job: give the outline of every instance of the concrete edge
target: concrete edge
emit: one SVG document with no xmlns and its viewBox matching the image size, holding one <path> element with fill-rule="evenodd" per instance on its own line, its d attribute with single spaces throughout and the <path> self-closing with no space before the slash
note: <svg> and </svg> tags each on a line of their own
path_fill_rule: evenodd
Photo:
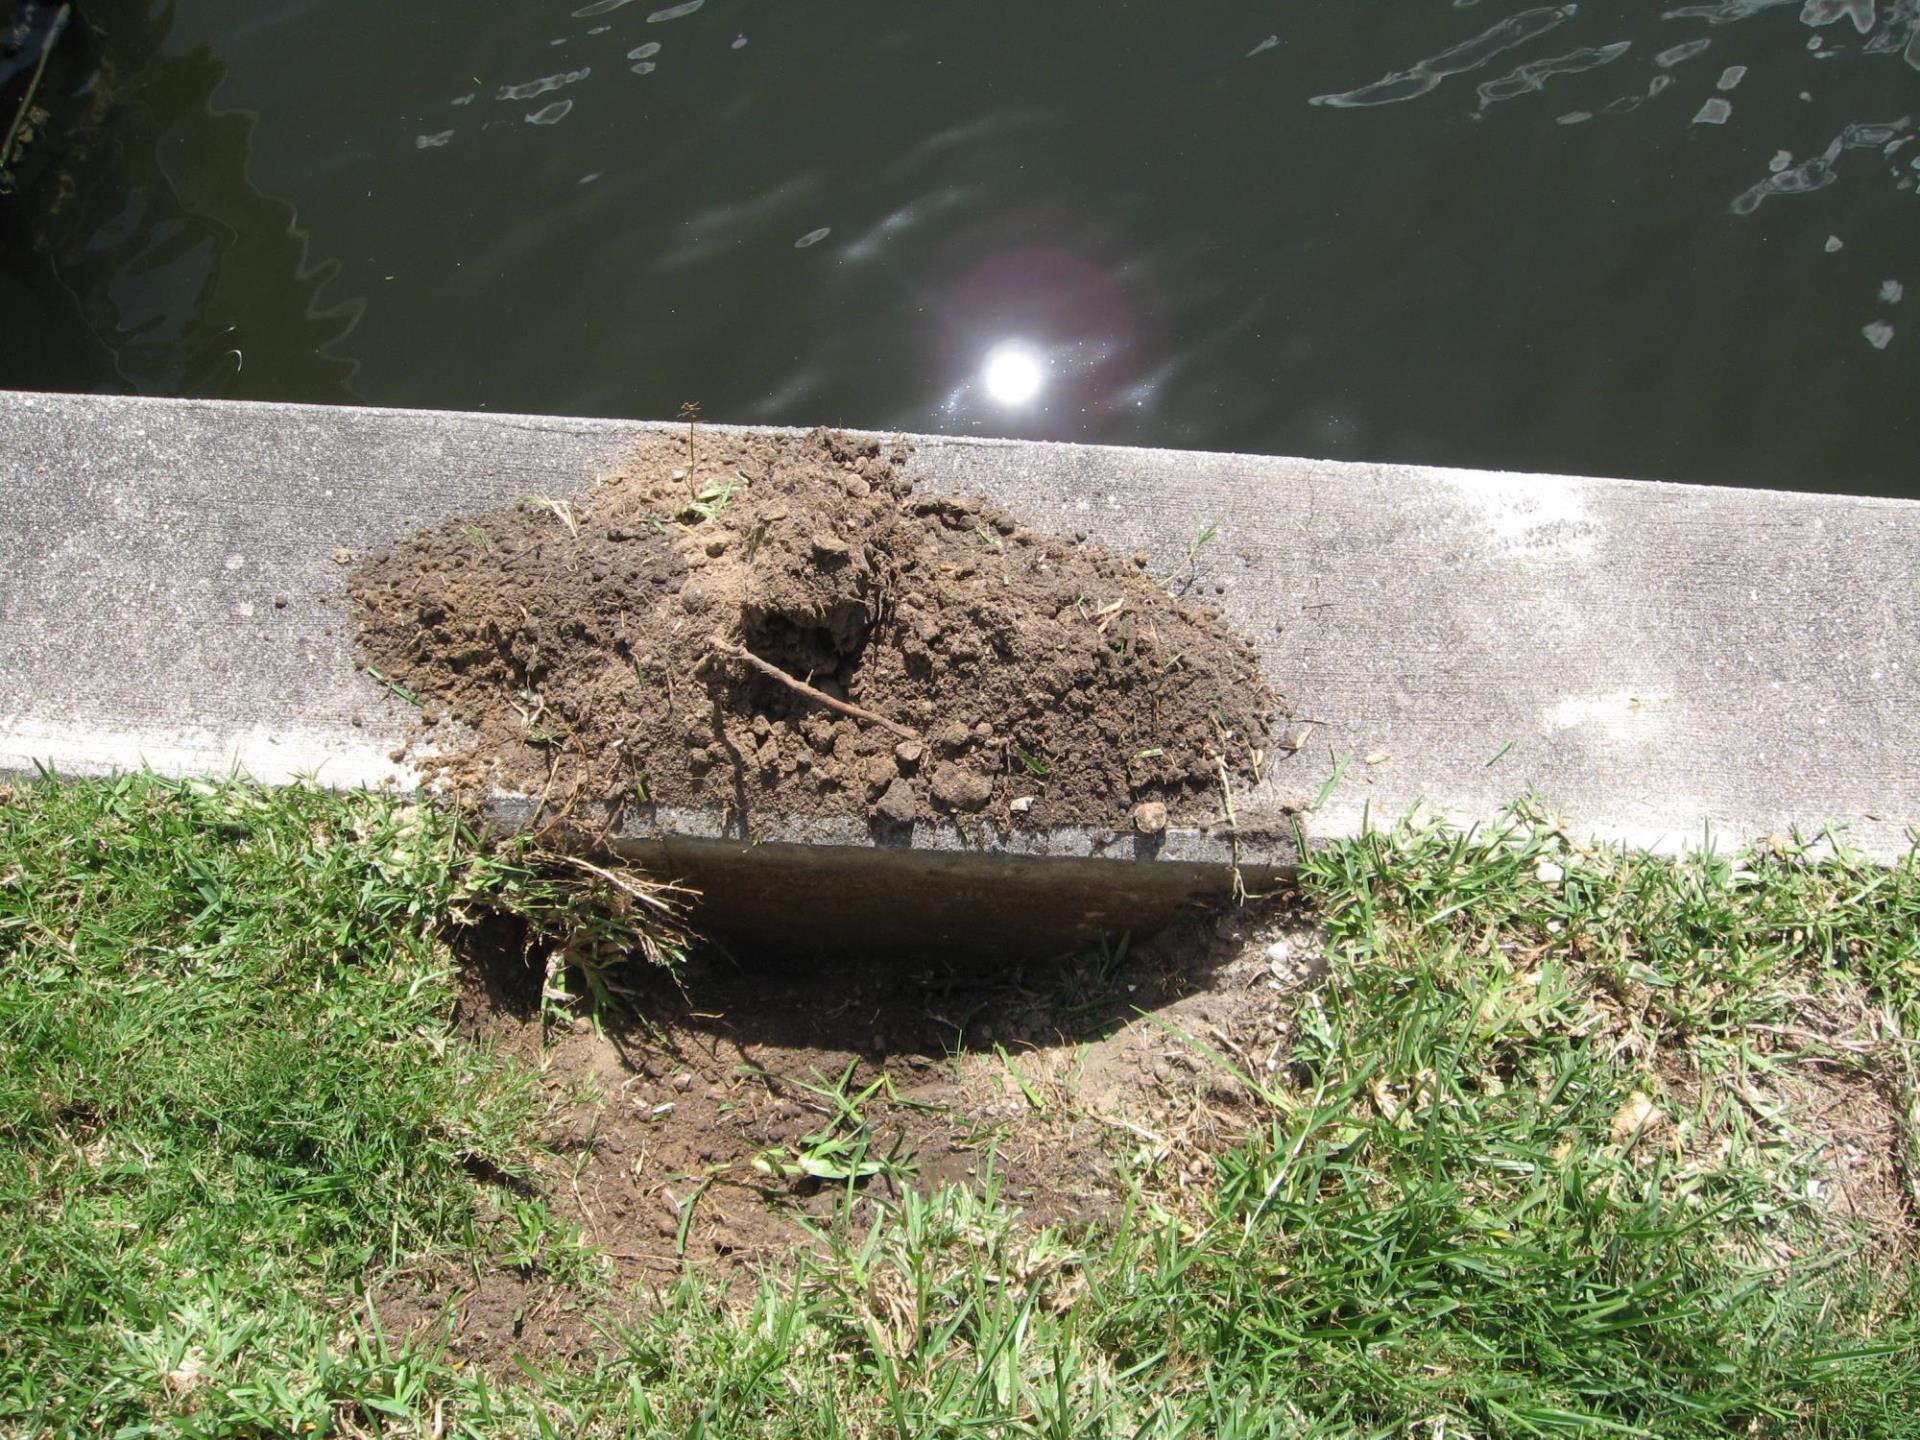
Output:
<svg viewBox="0 0 1920 1440">
<path fill-rule="evenodd" d="M 1621 481 L 963 437 L 881 436 L 913 446 L 917 482 L 990 497 L 1045 528 L 1086 527 L 1117 551 L 1148 550 L 1160 574 L 1199 512 L 1222 517 L 1213 588 L 1229 623 L 1256 638 L 1267 673 L 1312 721 L 1309 746 L 1269 764 L 1269 783 L 1237 801 L 1242 830 L 1184 829 L 1151 851 L 1155 864 L 1287 868 L 1306 844 L 1387 827 L 1415 810 L 1461 826 L 1484 824 L 1529 792 L 1565 807 L 1571 835 L 1654 850 L 1728 849 L 1825 822 L 1875 859 L 1902 853 L 1920 809 L 1920 591 L 1913 583 L 1920 503 Z M 0 769 L 28 775 L 39 758 L 70 774 L 134 768 L 417 790 L 420 777 L 387 754 L 407 730 L 408 710 L 354 670 L 342 635 L 336 543 L 358 548 L 504 496 L 585 489 L 635 435 L 681 428 L 616 420 L 0 393 L 0 477 L 22 520 L 0 543 Z M 776 818 L 741 830 L 722 815 L 681 813 L 640 821 L 627 839 L 886 850 L 860 821 Z M 921 825 L 901 853 L 1144 862 L 1132 839 L 1085 831 L 983 836 Z M 1346 779 L 1316 806 L 1313 797 L 1343 755 Z M 261 613 L 271 587 L 291 591 L 292 608 Z M 262 504 L 220 506 L 237 484 Z"/>
</svg>

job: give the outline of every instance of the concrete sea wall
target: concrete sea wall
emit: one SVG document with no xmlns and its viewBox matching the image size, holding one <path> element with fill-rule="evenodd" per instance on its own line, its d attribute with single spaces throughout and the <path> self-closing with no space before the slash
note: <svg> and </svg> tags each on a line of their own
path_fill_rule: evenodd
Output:
<svg viewBox="0 0 1920 1440">
<path fill-rule="evenodd" d="M 1257 884 L 1297 859 L 1295 844 L 1397 819 L 1417 803 L 1461 822 L 1486 821 L 1523 792 L 1539 791 L 1577 834 L 1669 850 L 1831 825 L 1872 856 L 1901 852 L 1920 806 L 1920 503 L 1282 458 L 914 436 L 910 473 L 926 487 L 990 496 L 1041 529 L 1086 531 L 1120 552 L 1148 551 L 1155 574 L 1185 570 L 1188 546 L 1210 525 L 1195 592 L 1256 641 L 1265 670 L 1298 717 L 1262 788 L 1237 805 L 1242 832 L 1174 832 L 1149 857 L 1128 837 L 1065 831 L 995 842 L 921 826 L 910 846 L 882 853 L 856 822 L 764 817 L 743 837 L 715 814 L 664 812 L 627 840 L 670 868 L 709 873 L 762 846 L 758 875 L 861 874 L 884 889 L 909 872 L 971 906 L 1050 884 L 1084 920 L 1115 924 L 1218 886 L 1233 862 Z M 356 667 L 337 549 L 361 551 L 462 511 L 586 488 L 646 426 L 608 421 L 0 392 L 0 773 L 128 768 L 408 786 L 417 778 L 390 758 L 412 713 Z M 1342 782 L 1311 806 L 1344 759 Z"/>
</svg>

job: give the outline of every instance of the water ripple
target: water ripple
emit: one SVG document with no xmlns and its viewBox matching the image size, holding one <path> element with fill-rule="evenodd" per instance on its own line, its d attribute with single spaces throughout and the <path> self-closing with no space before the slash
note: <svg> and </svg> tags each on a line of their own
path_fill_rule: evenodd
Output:
<svg viewBox="0 0 1920 1440">
<path fill-rule="evenodd" d="M 1560 56 L 1525 63 L 1506 75 L 1483 83 L 1477 87 L 1481 108 L 1526 94 L 1542 91 L 1553 75 L 1579 73 L 1599 68 L 1621 58 L 1631 49 L 1631 41 L 1622 41 L 1599 47 L 1585 47 Z"/>
<path fill-rule="evenodd" d="M 1713 25 L 1724 25 L 1745 20 L 1764 11 L 1795 3 L 1795 0 L 1722 0 L 1716 4 L 1701 4 L 1686 6 L 1663 12 L 1662 19 L 1702 19 Z"/>
<path fill-rule="evenodd" d="M 522 84 L 502 86 L 496 94 L 496 101 L 515 101 L 529 99 L 557 90 L 586 78 L 591 74 L 590 68 L 584 67 L 573 71 L 561 72 Z"/>
<path fill-rule="evenodd" d="M 1856 149 L 1878 149 L 1898 138 L 1911 125 L 1911 117 L 1902 117 L 1892 122 L 1848 125 L 1819 156 L 1771 175 L 1748 189 L 1731 202 L 1730 208 L 1735 215 L 1750 215 L 1772 196 L 1812 193 L 1833 184 L 1839 177 L 1838 163 L 1844 151 Z"/>
<path fill-rule="evenodd" d="M 1843 18 L 1851 19 L 1857 33 L 1864 36 L 1873 29 L 1875 22 L 1875 0 L 1805 0 L 1800 17 L 1805 25 L 1820 27 L 1830 25 Z"/>
<path fill-rule="evenodd" d="M 1702 53 L 1711 47 L 1713 42 L 1709 39 L 1701 38 L 1678 44 L 1661 51 L 1653 57 L 1653 63 L 1662 69 L 1672 68 Z"/>
<path fill-rule="evenodd" d="M 1577 13 L 1576 3 L 1538 7 L 1515 14 L 1474 37 L 1410 67 L 1355 90 L 1312 97 L 1310 104 L 1339 108 L 1353 108 L 1404 102 L 1426 94 L 1437 88 L 1446 77 L 1477 69 L 1497 56 L 1557 27 Z"/>
</svg>

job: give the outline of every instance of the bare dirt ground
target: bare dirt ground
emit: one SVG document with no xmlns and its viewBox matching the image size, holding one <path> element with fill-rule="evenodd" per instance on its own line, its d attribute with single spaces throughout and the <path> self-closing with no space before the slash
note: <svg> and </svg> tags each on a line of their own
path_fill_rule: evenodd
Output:
<svg viewBox="0 0 1920 1440">
<path fill-rule="evenodd" d="M 463 1038 L 496 1045 L 539 1071 L 553 1103 L 546 1140 L 559 1158 L 543 1181 L 548 1200 L 617 1270 L 617 1292 L 675 1279 L 685 1258 L 718 1275 L 776 1262 L 834 1209 L 844 1183 L 804 1173 L 803 1162 L 851 1139 L 884 1168 L 858 1183 L 863 1195 L 981 1179 L 988 1170 L 1033 1223 L 1075 1225 L 1111 1217 L 1135 1174 L 1150 1172 L 1171 1191 L 1207 1182 L 1212 1154 L 1244 1132 L 1254 1113 L 1222 1058 L 1251 1076 L 1268 1076 L 1284 1062 L 1297 999 L 1323 972 L 1318 933 L 1289 900 L 1181 924 L 1139 944 L 997 967 L 982 957 L 923 962 L 862 955 L 837 964 L 744 962 L 711 952 L 694 961 L 680 990 L 663 977 L 646 977 L 632 1018 L 592 1023 L 542 1018 L 540 973 L 505 927 L 475 937 L 455 1022 Z M 602 1342 L 574 1291 L 537 1273 L 442 1267 L 407 1275 L 375 1300 L 386 1326 L 438 1326 L 449 1303 L 458 1305 L 454 1353 L 488 1364 L 514 1353 L 560 1358 L 589 1352 Z"/>
</svg>

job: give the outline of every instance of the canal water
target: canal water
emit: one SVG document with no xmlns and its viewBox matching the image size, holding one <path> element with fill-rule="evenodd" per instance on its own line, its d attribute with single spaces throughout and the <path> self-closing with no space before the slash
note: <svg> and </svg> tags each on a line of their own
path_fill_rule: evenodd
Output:
<svg viewBox="0 0 1920 1440">
<path fill-rule="evenodd" d="M 691 401 L 712 421 L 851 426 L 1451 464 L 1845 492 L 1920 496 L 1920 0 L 1717 0 L 1624 4 L 1451 0 L 471 0 L 80 0 L 71 44 L 95 47 L 42 103 L 76 130 L 70 149 L 7 206 L 0 274 L 0 385 L 613 416 L 672 417 Z"/>
</svg>

